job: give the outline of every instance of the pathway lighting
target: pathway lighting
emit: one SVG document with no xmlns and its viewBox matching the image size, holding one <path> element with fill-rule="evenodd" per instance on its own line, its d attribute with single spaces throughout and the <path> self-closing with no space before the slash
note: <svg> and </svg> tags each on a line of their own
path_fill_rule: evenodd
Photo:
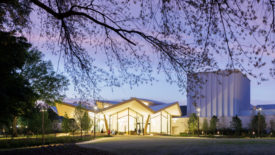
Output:
<svg viewBox="0 0 275 155">
<path fill-rule="evenodd" d="M 44 134 L 45 136 L 44 122 L 44 114 L 46 110 L 47 112 L 46 108 L 45 110 L 43 106 L 41 110 L 42 114 L 42 143 L 44 146 L 45 142 L 45 137 Z"/>
<path fill-rule="evenodd" d="M 199 130 L 199 125 L 200 119 L 199 121 L 200 115 L 200 108 L 196 108 L 198 119 L 198 137 L 200 133 Z"/>
<path fill-rule="evenodd" d="M 96 137 L 95 129 L 97 128 L 95 128 L 96 122 L 96 118 L 95 114 L 98 108 L 96 107 L 98 106 L 94 106 L 94 140 Z"/>
<path fill-rule="evenodd" d="M 260 137 L 260 128 L 261 118 L 260 117 L 262 109 L 261 107 L 260 107 L 256 109 L 258 112 L 258 137 Z"/>
</svg>

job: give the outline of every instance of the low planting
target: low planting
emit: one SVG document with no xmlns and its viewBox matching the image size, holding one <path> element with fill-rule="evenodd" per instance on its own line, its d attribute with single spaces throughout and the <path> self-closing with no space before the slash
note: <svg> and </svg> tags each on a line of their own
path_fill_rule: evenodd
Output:
<svg viewBox="0 0 275 155">
<path fill-rule="evenodd" d="M 0 139 L 0 147 L 1 149 L 14 148 L 25 147 L 34 146 L 38 146 L 43 144 L 42 142 L 42 138 L 40 137 L 38 138 L 24 138 L 10 139 L 6 139 L 4 138 Z M 93 139 L 93 136 L 83 136 L 81 139 L 81 136 L 66 136 L 58 137 L 50 136 L 46 136 L 45 139 L 45 145 L 52 144 L 60 144 L 69 143 L 73 143 L 90 140 Z"/>
</svg>

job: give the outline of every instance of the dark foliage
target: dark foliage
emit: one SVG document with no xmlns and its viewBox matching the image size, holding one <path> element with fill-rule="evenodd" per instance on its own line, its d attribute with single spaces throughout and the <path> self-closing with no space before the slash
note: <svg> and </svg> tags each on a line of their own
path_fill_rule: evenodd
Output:
<svg viewBox="0 0 275 155">
<path fill-rule="evenodd" d="M 14 117 L 22 115 L 28 113 L 33 109 L 35 100 L 37 99 L 37 95 L 34 92 L 28 80 L 23 77 L 19 72 L 19 71 L 24 65 L 27 55 L 28 55 L 27 50 L 29 49 L 30 45 L 25 38 L 20 37 L 16 37 L 9 33 L 0 32 L 0 56 L 1 54 L 0 61 L 0 79 L 1 83 L 0 88 L 1 106 L 0 111 L 0 116 L 1 122 L 6 122 L 11 121 Z"/>
</svg>

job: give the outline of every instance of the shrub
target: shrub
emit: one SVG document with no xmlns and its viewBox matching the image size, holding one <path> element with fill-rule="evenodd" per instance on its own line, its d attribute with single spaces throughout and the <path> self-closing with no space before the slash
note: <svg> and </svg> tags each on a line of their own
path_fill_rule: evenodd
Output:
<svg viewBox="0 0 275 155">
<path fill-rule="evenodd" d="M 232 122 L 231 120 L 230 125 L 232 129 L 235 133 L 235 135 L 240 135 L 242 128 L 242 122 L 237 115 L 233 117 L 232 118 Z"/>
<path fill-rule="evenodd" d="M 207 118 L 204 118 L 202 126 L 202 130 L 206 135 L 208 133 L 209 127 Z"/>
<path fill-rule="evenodd" d="M 191 132 L 194 136 L 196 129 L 197 131 L 198 125 L 198 118 L 196 114 L 194 113 L 192 113 L 189 118 L 188 122 L 188 126 L 189 132 Z"/>
<path fill-rule="evenodd" d="M 257 114 L 259 115 L 255 115 L 251 121 L 251 125 L 252 131 L 255 131 L 258 136 L 262 136 L 265 132 L 266 126 L 265 117 L 259 113 Z"/>
<path fill-rule="evenodd" d="M 219 120 L 218 120 L 217 116 L 214 115 L 214 117 L 213 115 L 210 121 L 210 128 L 209 128 L 212 133 L 215 134 L 217 129 L 217 124 Z"/>
</svg>

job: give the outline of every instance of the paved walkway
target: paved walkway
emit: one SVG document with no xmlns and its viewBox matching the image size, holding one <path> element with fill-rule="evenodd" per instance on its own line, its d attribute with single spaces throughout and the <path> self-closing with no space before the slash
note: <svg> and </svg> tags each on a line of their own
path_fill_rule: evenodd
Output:
<svg viewBox="0 0 275 155">
<path fill-rule="evenodd" d="M 158 154 L 262 154 L 275 154 L 275 139 L 240 139 L 236 138 L 232 139 L 220 138 L 193 138 L 162 136 L 118 136 L 112 137 L 102 138 L 92 141 L 77 143 L 78 146 L 86 148 L 91 148 L 108 151 L 112 153 L 121 154 Z"/>
</svg>

